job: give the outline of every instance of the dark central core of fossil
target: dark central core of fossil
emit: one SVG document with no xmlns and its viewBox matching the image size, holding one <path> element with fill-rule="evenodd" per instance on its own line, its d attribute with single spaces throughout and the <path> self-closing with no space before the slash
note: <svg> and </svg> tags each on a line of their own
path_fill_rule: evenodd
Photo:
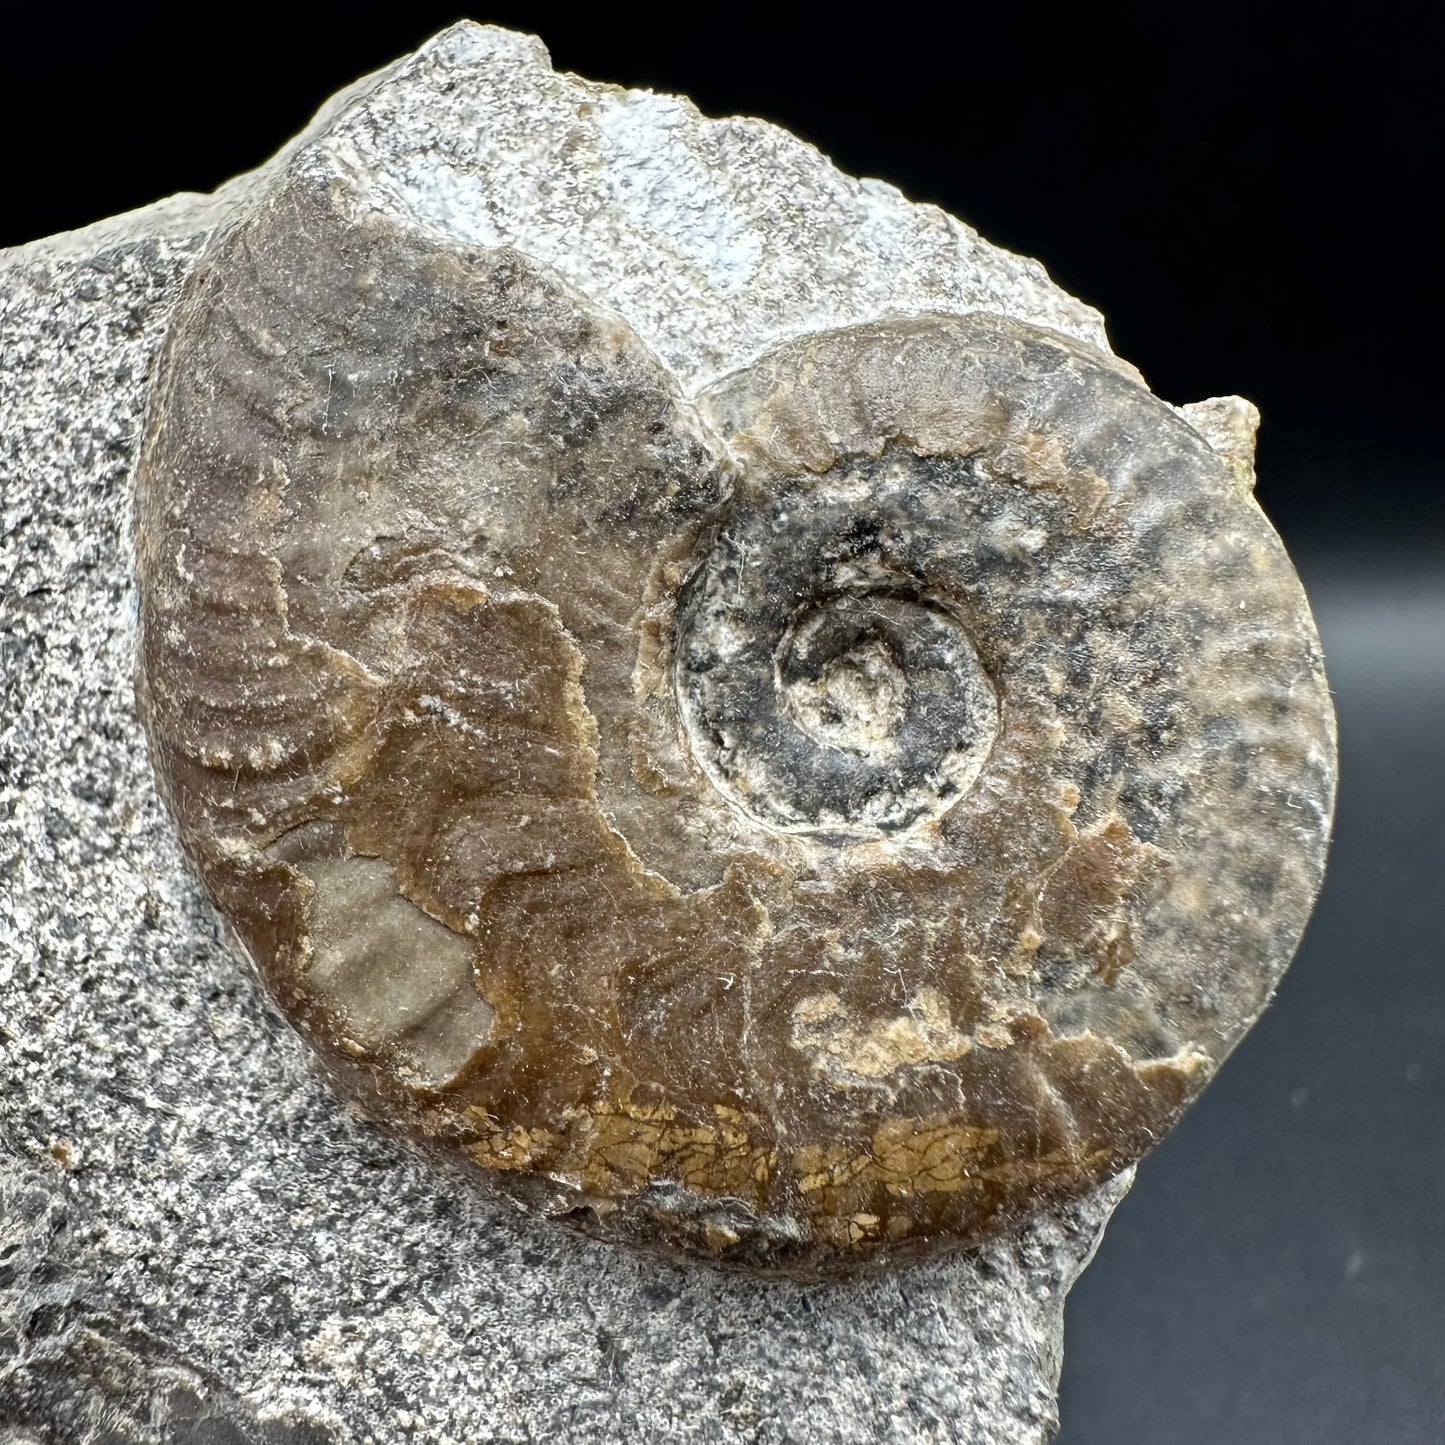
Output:
<svg viewBox="0 0 1445 1445">
<path fill-rule="evenodd" d="M 896 624 L 896 599 L 853 598 L 808 614 L 790 630 L 778 668 L 777 684 L 794 721 L 819 744 L 883 762 L 897 755 L 901 731 L 913 699 L 909 681 L 908 636 Z"/>
<path fill-rule="evenodd" d="M 840 596 L 795 617 L 778 658 L 776 684 L 787 715 L 823 752 L 796 772 L 832 788 L 850 821 L 892 830 L 954 801 L 976 778 L 996 731 L 997 704 L 972 646 L 956 620 L 943 609 L 909 597 L 870 592 Z"/>
<path fill-rule="evenodd" d="M 861 469 L 847 478 L 849 492 L 870 491 L 874 507 L 861 513 L 854 494 L 845 510 L 835 506 L 825 488 L 737 508 L 688 586 L 680 608 L 676 675 L 679 701 L 694 753 L 723 792 L 748 813 L 773 827 L 841 838 L 893 834 L 946 812 L 977 780 L 998 732 L 998 699 L 960 617 L 944 603 L 919 593 L 913 577 L 913 521 L 897 503 L 903 479 L 886 466 Z"/>
</svg>

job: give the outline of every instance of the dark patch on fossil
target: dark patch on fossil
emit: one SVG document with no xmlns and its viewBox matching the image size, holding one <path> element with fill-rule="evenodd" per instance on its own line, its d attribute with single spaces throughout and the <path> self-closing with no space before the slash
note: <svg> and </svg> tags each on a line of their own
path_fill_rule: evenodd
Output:
<svg viewBox="0 0 1445 1445">
<path fill-rule="evenodd" d="M 1044 331 L 991 317 L 922 317 L 819 334 L 784 347 L 689 404 L 631 332 L 522 254 L 449 248 L 297 173 L 213 245 L 186 287 L 161 365 L 138 477 L 142 714 L 184 845 L 281 1006 L 342 1091 L 384 1123 L 471 1160 L 494 1186 L 592 1233 L 759 1270 L 825 1274 L 969 1243 L 1114 1172 L 1155 1143 L 1259 1012 L 1296 944 L 1320 876 L 1333 779 L 1332 721 L 1312 624 L 1285 554 L 1253 501 L 1194 432 L 1111 360 Z"/>
<path fill-rule="evenodd" d="M 998 702 L 962 619 L 933 595 L 939 546 L 972 521 L 966 496 L 974 481 L 966 463 L 949 470 L 892 454 L 781 488 L 765 500 L 738 499 L 710 552 L 682 593 L 674 677 L 694 750 L 721 788 L 763 823 L 827 835 L 882 836 L 939 814 L 972 787 L 997 733 Z"/>
</svg>

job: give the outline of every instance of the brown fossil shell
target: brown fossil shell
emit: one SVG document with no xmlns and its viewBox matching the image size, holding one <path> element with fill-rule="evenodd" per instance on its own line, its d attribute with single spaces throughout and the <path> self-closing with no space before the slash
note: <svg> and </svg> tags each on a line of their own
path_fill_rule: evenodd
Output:
<svg viewBox="0 0 1445 1445">
<path fill-rule="evenodd" d="M 1287 556 L 1254 501 L 1205 441 L 1118 362 L 1050 332 L 991 316 L 905 318 L 810 335 L 689 401 L 626 326 L 516 251 L 464 248 L 409 231 L 298 172 L 212 247 L 186 285 L 160 368 L 138 478 L 142 715 L 185 848 L 276 999 L 342 1091 L 383 1122 L 470 1161 L 496 1189 L 603 1236 L 763 1270 L 819 1275 L 968 1243 L 1113 1174 L 1157 1141 L 1260 1011 L 1298 941 L 1320 878 L 1331 803 L 1334 727 L 1314 627 Z"/>
</svg>

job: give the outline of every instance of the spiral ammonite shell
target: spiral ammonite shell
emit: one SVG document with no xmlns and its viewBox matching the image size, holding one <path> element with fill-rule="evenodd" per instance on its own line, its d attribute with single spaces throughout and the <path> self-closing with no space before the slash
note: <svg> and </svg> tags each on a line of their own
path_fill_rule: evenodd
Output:
<svg viewBox="0 0 1445 1445">
<path fill-rule="evenodd" d="M 626 324 L 520 251 L 464 245 L 396 224 L 345 184 L 297 168 L 212 246 L 186 285 L 161 363 L 138 479 L 143 709 L 159 778 L 189 855 L 275 998 L 344 1093 L 387 1124 L 470 1161 L 495 1188 L 599 1235 L 761 1270 L 820 1275 L 969 1243 L 1114 1174 L 1159 1139 L 1259 1012 L 1298 941 L 1321 874 L 1333 776 L 1332 718 L 1314 628 L 1285 552 L 1246 489 L 1198 434 L 1115 359 L 1042 328 L 987 314 L 886 318 L 789 341 L 691 399 Z"/>
</svg>

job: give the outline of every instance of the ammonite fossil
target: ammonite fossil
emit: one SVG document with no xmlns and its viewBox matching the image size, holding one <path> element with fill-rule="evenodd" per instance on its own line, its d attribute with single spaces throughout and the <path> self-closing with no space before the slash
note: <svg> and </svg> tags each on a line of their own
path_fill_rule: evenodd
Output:
<svg viewBox="0 0 1445 1445">
<path fill-rule="evenodd" d="M 276 1000 L 346 1095 L 383 1122 L 470 1162 L 496 1189 L 596 1234 L 745 1267 L 815 1276 L 961 1245 L 1114 1174 L 1160 1138 L 1266 1003 L 1301 934 L 1321 873 L 1333 777 L 1332 716 L 1310 613 L 1282 547 L 1235 470 L 1121 361 L 1061 332 L 986 310 L 886 315 L 793 336 L 691 393 L 627 322 L 534 254 L 399 220 L 355 171 L 302 150 L 197 265 L 180 300 L 155 388 L 138 480 L 142 716 L 186 850 Z"/>
</svg>

